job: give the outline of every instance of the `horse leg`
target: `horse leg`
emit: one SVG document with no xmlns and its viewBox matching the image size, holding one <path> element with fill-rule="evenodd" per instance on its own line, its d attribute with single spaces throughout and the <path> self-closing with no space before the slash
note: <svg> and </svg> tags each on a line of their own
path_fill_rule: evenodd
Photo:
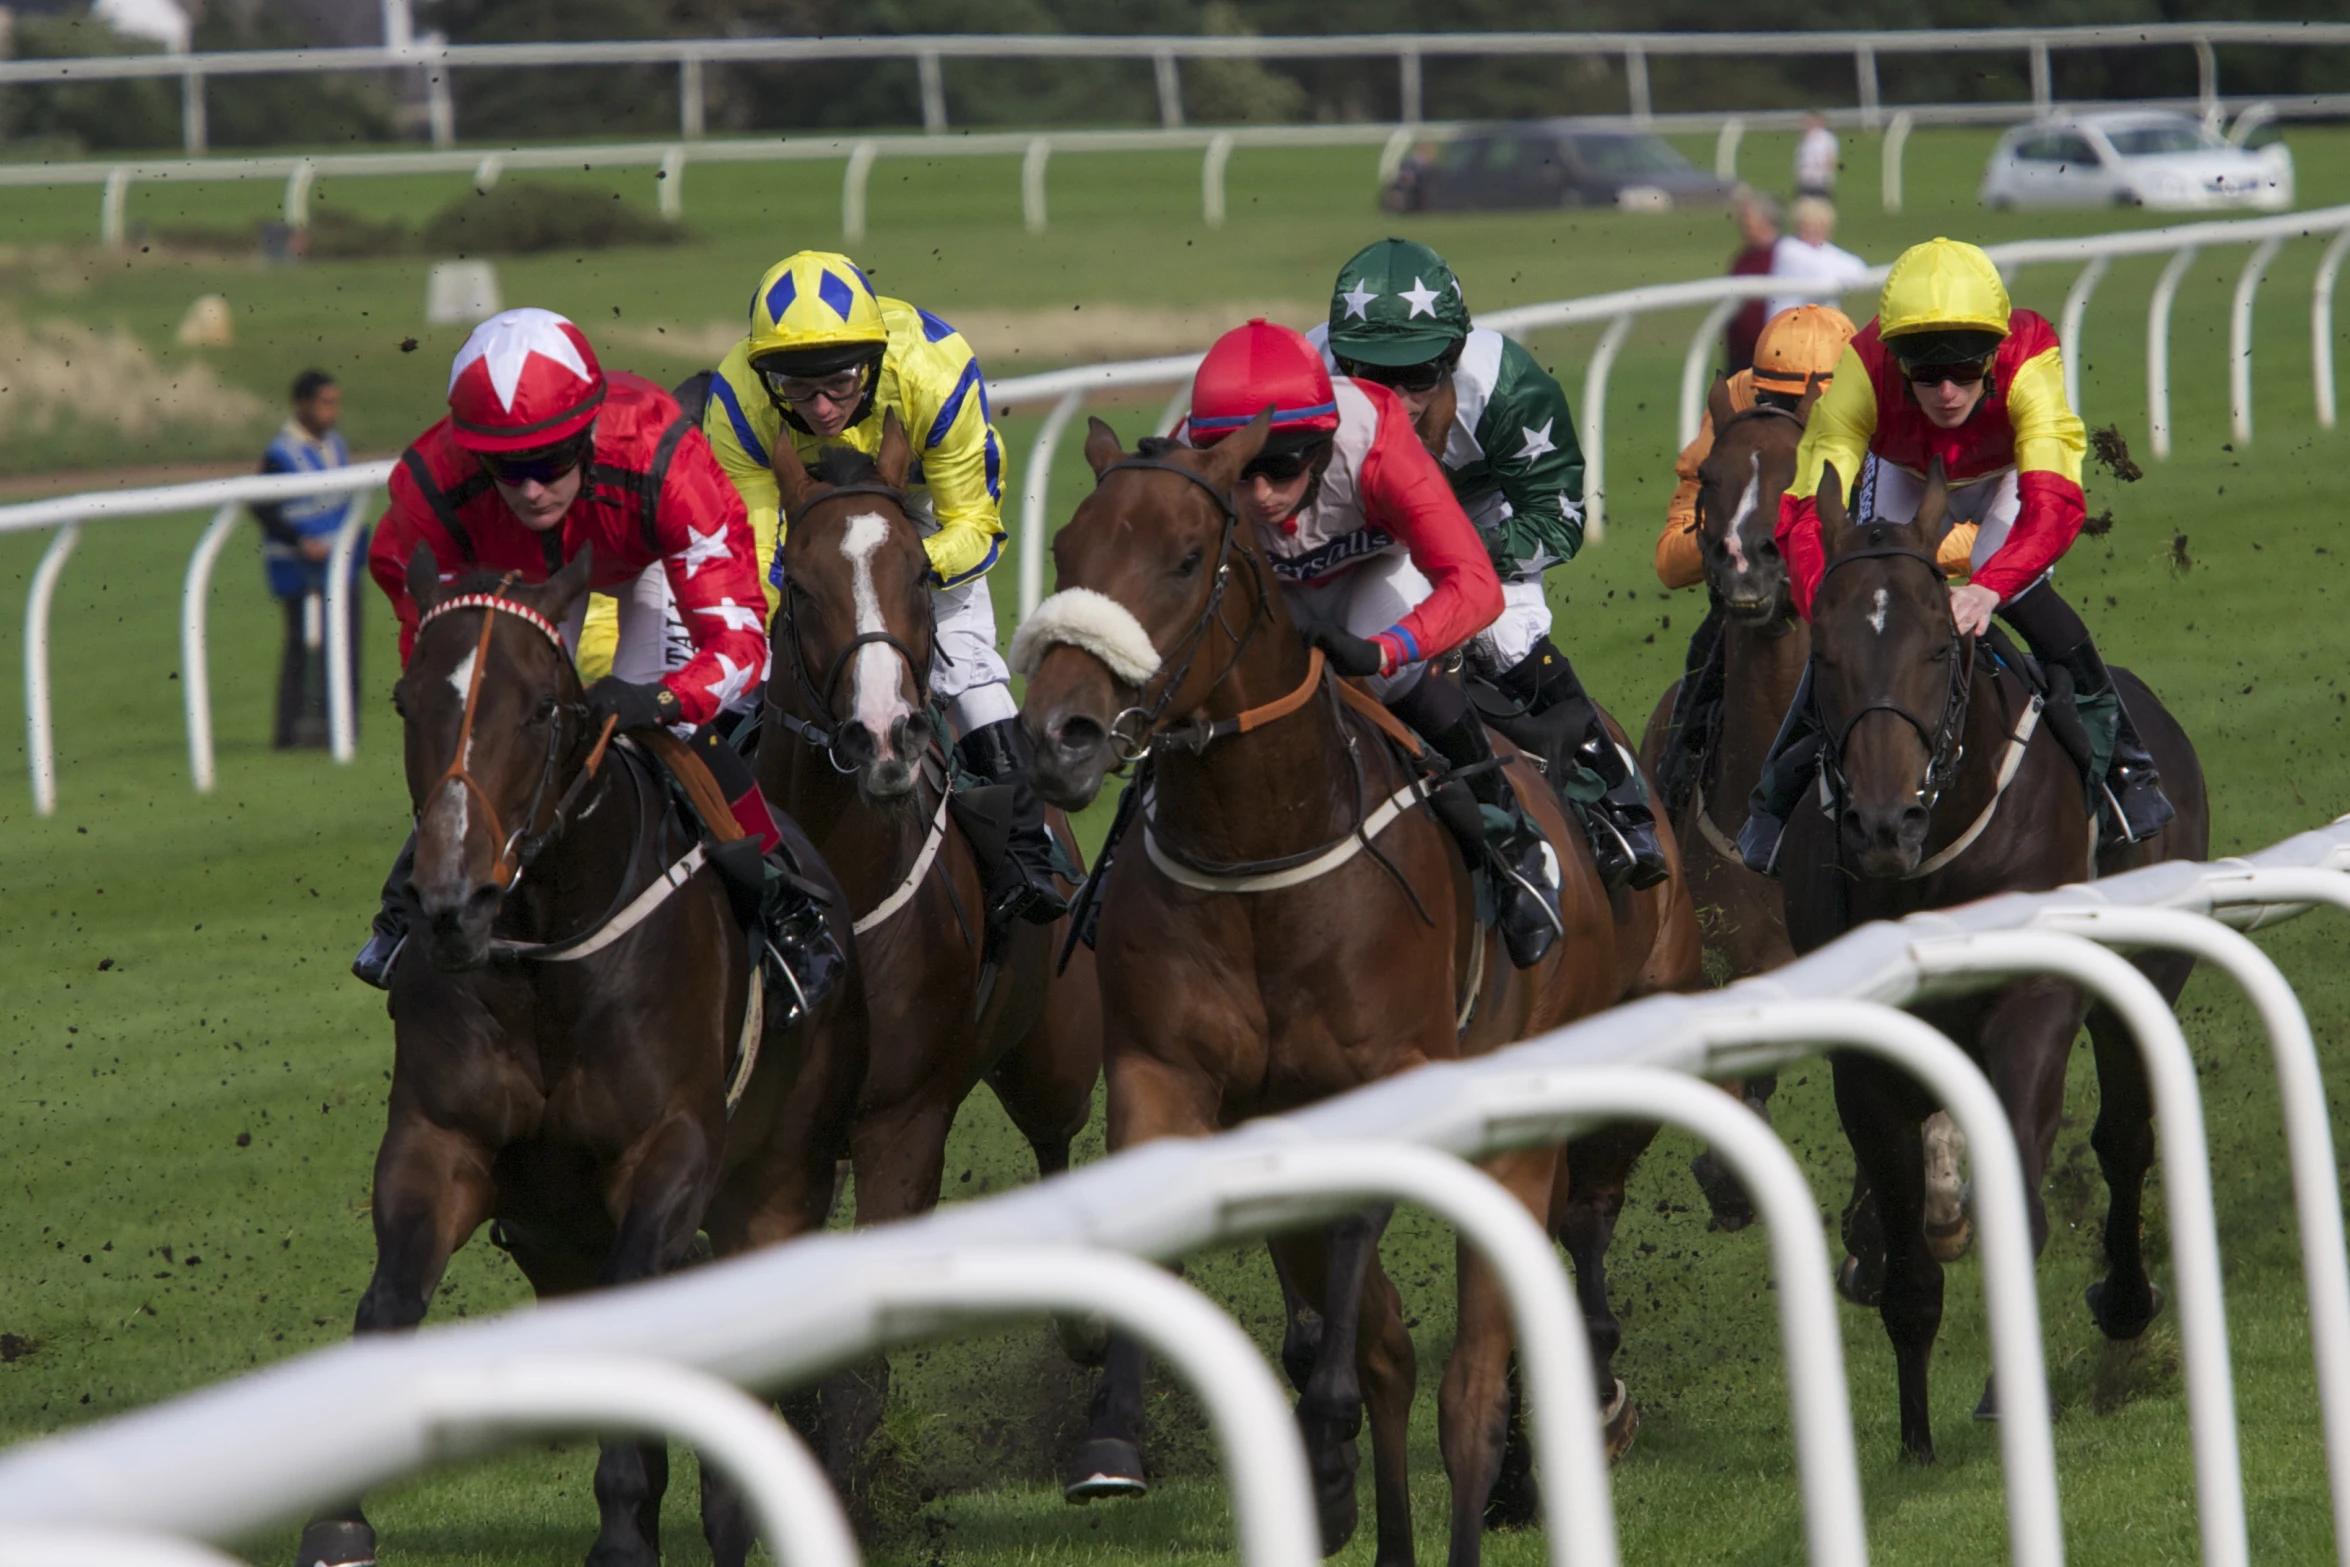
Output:
<svg viewBox="0 0 2350 1567">
<path fill-rule="evenodd" d="M 1311 1357 L 1311 1369 L 1299 1387 L 1297 1415 L 1312 1471 L 1325 1554 L 1333 1554 L 1350 1540 L 1359 1522 L 1355 1480 L 1358 1462 L 1355 1440 L 1363 1422 L 1364 1400 L 1358 1354 L 1366 1308 L 1366 1281 L 1392 1207 L 1379 1207 L 1333 1222 L 1318 1240 L 1290 1237 L 1275 1248 L 1288 1291 L 1318 1306 L 1321 1329 Z M 1294 1380 L 1297 1368 L 1286 1339 L 1283 1353 Z"/>
<path fill-rule="evenodd" d="M 1578 1297 L 1586 1325 L 1610 1461 L 1619 1460 L 1635 1438 L 1640 1414 L 1611 1365 L 1621 1342 L 1621 1328 L 1607 1297 L 1605 1259 L 1623 1206 L 1630 1171 L 1657 1133 L 1654 1125 L 1624 1123 L 1607 1127 L 1569 1143 L 1564 1154 L 1568 1190 L 1563 1212 L 1554 1207 L 1555 1230 L 1571 1258 Z"/>
<path fill-rule="evenodd" d="M 1373 1248 L 1368 1261 L 1358 1332 L 1358 1367 L 1371 1434 L 1376 1536 L 1375 1567 L 1412 1567 L 1415 1561 L 1409 1484 L 1408 1419 L 1416 1388 L 1416 1353 L 1402 1314 L 1400 1296 Z"/>
<path fill-rule="evenodd" d="M 453 1253 L 489 1215 L 494 1191 L 490 1152 L 469 1136 L 427 1121 L 395 1086 L 392 1115 L 375 1165 L 372 1206 L 378 1261 L 355 1314 L 354 1332 L 361 1334 L 409 1330 L 419 1323 Z M 305 1526 L 297 1552 L 302 1567 L 373 1561 L 376 1539 L 357 1497 L 321 1511 Z"/>
<path fill-rule="evenodd" d="M 1912 1086 L 1893 1070 L 1869 1058 L 1840 1053 L 1832 1057 L 1837 1107 L 1857 1162 L 1869 1184 L 1883 1232 L 1884 1272 L 1878 1310 L 1895 1353 L 1902 1442 L 1905 1453 L 1920 1464 L 1934 1462 L 1928 1380 L 1930 1356 L 1943 1311 L 1943 1270 L 1926 1245 L 1923 1228 L 1924 1184 L 1922 1124 L 1927 1109 Z"/>
<path fill-rule="evenodd" d="M 2090 1140 L 2108 1188 L 2109 1204 L 2103 1233 L 2108 1273 L 2086 1291 L 2089 1308 L 2100 1330 L 2109 1340 L 2137 1339 L 2161 1307 L 2161 1297 L 2148 1276 L 2142 1245 L 2142 1210 L 2145 1178 L 2156 1154 L 2151 1095 L 2139 1046 L 2127 1027 L 2104 1006 L 2090 1011 L 2087 1022 L 2094 1046 L 2099 1088 L 2099 1110 Z"/>
<path fill-rule="evenodd" d="M 986 1080 L 1009 1117 L 1033 1149 L 1040 1177 L 1049 1177 L 1067 1170 L 1071 1144 L 1091 1116 L 1095 1086 L 1099 1079 L 1098 1023 L 1087 1016 L 1092 1006 L 1072 994 L 1066 981 L 1049 986 L 1041 1014 L 1026 1036 L 1015 1042 L 989 1073 Z"/>
<path fill-rule="evenodd" d="M 1509 1425 L 1509 1364 L 1512 1336 L 1507 1303 L 1491 1267 L 1464 1242 L 1458 1252 L 1458 1314 L 1455 1344 L 1439 1391 L 1439 1438 L 1452 1493 L 1448 1554 L 1451 1567 L 1474 1567 L 1481 1557 L 1484 1508 L 1501 1469 Z M 1545 1148 L 1514 1151 L 1482 1162 L 1480 1167 L 1499 1181 L 1539 1220 L 1548 1216 L 1559 1150 Z"/>
<path fill-rule="evenodd" d="M 1758 1218 L 1751 1199 L 1730 1169 L 1709 1144 L 1691 1159 L 1690 1171 L 1707 1202 L 1710 1213 L 1709 1228 L 1727 1233 L 1745 1229 Z M 1768 1102 L 1777 1089 L 1776 1075 L 1763 1075 L 1724 1085 L 1751 1111 L 1769 1125 Z"/>
<path fill-rule="evenodd" d="M 641 1141 L 613 1248 L 597 1280 L 603 1286 L 631 1283 L 670 1271 L 684 1260 L 706 1208 L 716 1161 L 705 1128 L 691 1119 L 676 1116 Z M 668 1481 L 669 1459 L 665 1440 L 604 1442 L 593 1486 L 602 1520 L 599 1534 L 586 1559 L 587 1567 L 659 1567 L 659 1512 Z"/>
</svg>

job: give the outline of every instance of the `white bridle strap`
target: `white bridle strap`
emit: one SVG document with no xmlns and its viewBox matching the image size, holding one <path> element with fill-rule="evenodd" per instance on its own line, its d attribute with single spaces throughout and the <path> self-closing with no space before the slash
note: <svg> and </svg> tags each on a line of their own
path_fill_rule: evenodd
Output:
<svg viewBox="0 0 2350 1567">
<path fill-rule="evenodd" d="M 547 618 L 528 606 L 494 593 L 469 593 L 442 600 L 419 618 L 418 631 L 444 615 L 463 609 L 482 608 L 509 614 L 530 624 L 550 640 L 559 652 L 567 651 L 561 629 Z"/>
</svg>

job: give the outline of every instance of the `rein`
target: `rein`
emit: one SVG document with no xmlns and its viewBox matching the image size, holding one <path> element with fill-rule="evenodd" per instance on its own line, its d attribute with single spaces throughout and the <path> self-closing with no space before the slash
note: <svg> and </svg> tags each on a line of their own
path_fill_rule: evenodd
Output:
<svg viewBox="0 0 2350 1567">
<path fill-rule="evenodd" d="M 1973 676 L 1976 641 L 1960 636 L 1953 622 L 1950 638 L 1950 675 L 1943 711 L 1933 728 L 1903 705 L 1887 697 L 1871 701 L 1846 717 L 1823 755 L 1837 792 L 1844 792 L 1843 752 L 1849 736 L 1860 720 L 1880 710 L 1900 718 L 1917 732 L 1930 754 L 1926 776 L 1917 796 L 1929 813 L 1956 777 L 1964 758 L 1963 733 Z M 1931 553 L 1906 545 L 1877 545 L 1843 553 L 1827 563 L 1820 582 L 1849 562 L 1865 559 L 1911 559 L 1923 564 L 1933 575 L 1938 588 L 1943 580 L 1942 569 Z"/>
</svg>

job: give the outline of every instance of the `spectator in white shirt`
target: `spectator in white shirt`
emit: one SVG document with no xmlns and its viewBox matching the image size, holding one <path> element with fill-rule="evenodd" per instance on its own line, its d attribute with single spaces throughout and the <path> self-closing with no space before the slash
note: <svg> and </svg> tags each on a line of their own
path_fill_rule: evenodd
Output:
<svg viewBox="0 0 2350 1567">
<path fill-rule="evenodd" d="M 1806 117 L 1804 131 L 1795 153 L 1795 175 L 1798 196 L 1832 197 L 1840 160 L 1840 142 L 1822 116 L 1815 113 Z"/>
<path fill-rule="evenodd" d="M 1805 197 L 1794 204 L 1792 215 L 1795 233 L 1779 237 L 1773 249 L 1770 276 L 1811 287 L 1817 291 L 1771 296 L 1766 302 L 1766 321 L 1784 310 L 1815 301 L 1835 304 L 1838 291 L 1855 286 L 1868 270 L 1868 262 L 1830 243 L 1836 217 L 1833 205 L 1821 197 Z"/>
</svg>

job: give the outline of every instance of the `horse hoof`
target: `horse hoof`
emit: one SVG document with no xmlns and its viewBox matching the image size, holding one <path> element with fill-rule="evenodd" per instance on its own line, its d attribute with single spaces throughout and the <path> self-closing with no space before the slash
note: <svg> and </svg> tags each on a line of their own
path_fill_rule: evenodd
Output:
<svg viewBox="0 0 2350 1567">
<path fill-rule="evenodd" d="M 1861 1264 L 1858 1258 L 1848 1255 L 1838 1269 L 1836 1279 L 1837 1290 L 1848 1302 L 1866 1308 L 1876 1308 L 1880 1303 L 1880 1293 L 1878 1289 L 1864 1287 L 1861 1278 Z"/>
<path fill-rule="evenodd" d="M 1929 1252 L 1938 1263 L 1948 1264 L 1957 1261 L 1971 1249 L 1972 1231 L 1970 1220 L 1963 1216 L 1945 1226 L 1928 1225 L 1925 1229 L 1925 1238 Z"/>
<path fill-rule="evenodd" d="M 1999 1418 L 1994 1379 L 1987 1378 L 1985 1388 L 1973 1414 L 1975 1420 L 1983 1422 L 1996 1422 Z"/>
<path fill-rule="evenodd" d="M 1615 1380 L 1613 1397 L 1603 1409 L 1603 1437 L 1607 1462 L 1612 1466 L 1623 1458 L 1635 1441 L 1640 1423 L 1640 1409 L 1629 1397 L 1625 1384 L 1620 1378 Z"/>
<path fill-rule="evenodd" d="M 320 1520 L 308 1525 L 299 1540 L 296 1567 L 373 1567 L 376 1559 L 376 1539 L 372 1527 L 364 1521 L 340 1520 Z"/>
<path fill-rule="evenodd" d="M 2150 1303 L 2144 1316 L 2135 1320 L 2107 1313 L 2106 1280 L 2091 1283 L 2085 1291 L 2085 1299 L 2093 1318 L 2100 1330 L 2109 1340 L 2126 1341 L 2138 1338 L 2155 1317 L 2160 1315 L 2167 1301 L 2159 1287 L 2148 1284 Z"/>
<path fill-rule="evenodd" d="M 1138 1446 L 1120 1438 L 1091 1439 L 1080 1446 L 1068 1467 L 1063 1499 L 1073 1504 L 1083 1504 L 1092 1500 L 1137 1497 L 1147 1493 L 1148 1487 Z"/>
<path fill-rule="evenodd" d="M 1693 1158 L 1690 1165 L 1691 1174 L 1708 1204 L 1711 1215 L 1710 1228 L 1724 1232 L 1736 1232 L 1754 1223 L 1757 1215 L 1747 1194 L 1735 1177 L 1708 1148 Z"/>
<path fill-rule="evenodd" d="M 1093 1314 L 1056 1314 L 1051 1321 L 1063 1353 L 1076 1365 L 1097 1368 L 1105 1364 L 1110 1334 L 1106 1320 Z"/>
</svg>

